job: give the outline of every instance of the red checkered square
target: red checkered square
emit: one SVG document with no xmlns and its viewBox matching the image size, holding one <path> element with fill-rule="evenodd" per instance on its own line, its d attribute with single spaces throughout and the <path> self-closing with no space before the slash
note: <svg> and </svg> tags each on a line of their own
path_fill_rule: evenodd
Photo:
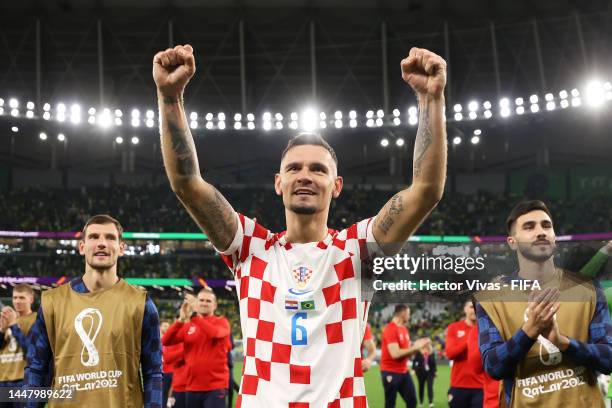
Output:
<svg viewBox="0 0 612 408">
<path fill-rule="evenodd" d="M 354 319 L 357 318 L 356 302 L 356 298 L 350 298 L 341 301 L 342 307 L 342 320 Z"/>
<path fill-rule="evenodd" d="M 274 302 L 274 298 L 276 290 L 276 287 L 271 284 L 270 282 L 266 281 L 262 281 L 261 293 L 260 297 L 262 301 L 266 301 L 272 303 Z"/>
<path fill-rule="evenodd" d="M 276 363 L 280 363 L 289 364 L 290 362 L 291 349 L 291 345 L 284 344 L 278 343 L 272 343 L 272 350 L 271 361 Z"/>
<path fill-rule="evenodd" d="M 347 230 L 347 240 L 350 239 L 357 239 L 358 237 L 357 224 L 352 224 Z"/>
<path fill-rule="evenodd" d="M 256 357 L 255 362 L 257 374 L 259 378 L 268 381 L 270 381 L 270 369 L 271 363 L 266 361 L 261 360 L 257 358 Z"/>
<path fill-rule="evenodd" d="M 251 375 L 243 375 L 242 382 L 242 394 L 255 395 L 256 395 L 258 386 L 258 382 L 259 380 L 257 376 Z"/>
<path fill-rule="evenodd" d="M 353 396 L 353 379 L 354 378 L 350 377 L 344 380 L 340 390 L 340 398 L 348 398 Z"/>
<path fill-rule="evenodd" d="M 334 238 L 332 242 L 332 245 L 342 250 L 344 250 L 346 245 L 346 241 L 335 238 Z"/>
<path fill-rule="evenodd" d="M 289 408 L 310 408 L 310 406 L 308 402 L 290 402 L 289 404 Z"/>
<path fill-rule="evenodd" d="M 257 328 L 256 337 L 259 340 L 272 342 L 275 324 L 276 323 L 263 320 L 259 320 Z"/>
<path fill-rule="evenodd" d="M 290 367 L 290 383 L 297 384 L 310 384 L 310 366 L 294 365 L 290 363 L 289 369 Z"/>
<path fill-rule="evenodd" d="M 236 274 L 236 279 L 241 279 L 242 277 L 242 272 L 240 266 L 238 269 L 237 267 Z"/>
<path fill-rule="evenodd" d="M 241 263 L 245 261 L 249 255 L 250 251 L 250 249 L 251 237 L 245 235 L 243 238 L 242 246 L 240 252 L 240 257 L 239 259 Z"/>
<path fill-rule="evenodd" d="M 326 324 L 325 329 L 326 327 L 326 332 L 327 340 L 328 344 L 333 344 L 343 342 L 343 331 L 341 321 L 336 323 Z"/>
<path fill-rule="evenodd" d="M 362 360 L 361 356 L 357 358 L 355 358 L 354 365 L 354 377 L 363 377 Z"/>
<path fill-rule="evenodd" d="M 366 396 L 358 396 L 353 398 L 353 408 L 367 408 L 367 401 Z"/>
<path fill-rule="evenodd" d="M 258 238 L 265 240 L 268 236 L 268 230 L 259 224 L 256 223 L 254 229 L 252 236 Z"/>
<path fill-rule="evenodd" d="M 326 302 L 326 305 L 329 306 L 335 303 L 340 301 L 340 283 L 337 283 L 333 285 L 322 289 L 323 294 Z"/>
<path fill-rule="evenodd" d="M 248 297 L 249 281 L 249 277 L 247 276 L 243 276 L 240 280 L 240 293 L 239 297 L 241 301 L 243 299 L 247 297 Z"/>
<path fill-rule="evenodd" d="M 322 241 L 318 243 L 317 246 L 320 249 L 326 250 L 328 246 L 327 244 L 326 244 Z"/>
<path fill-rule="evenodd" d="M 332 402 L 328 403 L 327 408 L 339 408 L 341 407 L 339 399 L 337 399 Z"/>
<path fill-rule="evenodd" d="M 264 273 L 265 270 L 268 264 L 268 263 L 261 259 L 255 256 L 253 256 L 251 260 L 250 271 L 249 275 L 252 277 L 259 279 L 263 279 Z"/>
<path fill-rule="evenodd" d="M 355 277 L 355 275 L 353 267 L 351 258 L 349 257 L 339 263 L 334 266 L 338 280 L 342 281 L 342 280 Z"/>
<path fill-rule="evenodd" d="M 248 298 L 247 302 L 248 302 L 247 308 L 248 312 L 248 317 L 250 318 L 254 318 L 258 319 L 260 315 L 260 305 L 261 301 L 259 299 L 253 298 Z"/>
<path fill-rule="evenodd" d="M 255 351 L 256 339 L 252 338 L 247 338 L 246 347 L 246 356 L 253 357 L 255 356 Z"/>
</svg>

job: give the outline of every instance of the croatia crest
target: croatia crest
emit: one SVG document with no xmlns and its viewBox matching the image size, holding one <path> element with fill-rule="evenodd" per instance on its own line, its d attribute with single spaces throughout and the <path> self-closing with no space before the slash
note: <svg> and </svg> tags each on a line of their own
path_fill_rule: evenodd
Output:
<svg viewBox="0 0 612 408">
<path fill-rule="evenodd" d="M 292 275 L 297 285 L 298 289 L 302 289 L 306 286 L 312 275 L 313 271 L 312 269 L 305 266 L 299 266 L 292 269 Z"/>
</svg>

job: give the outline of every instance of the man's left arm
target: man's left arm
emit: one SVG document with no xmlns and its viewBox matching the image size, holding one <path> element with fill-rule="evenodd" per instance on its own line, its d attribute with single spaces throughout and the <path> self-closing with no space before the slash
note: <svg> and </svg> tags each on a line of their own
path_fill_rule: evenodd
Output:
<svg viewBox="0 0 612 408">
<path fill-rule="evenodd" d="M 17 323 L 16 323 L 9 327 L 11 331 L 13 336 L 16 340 L 21 349 L 25 351 L 27 350 L 29 343 L 27 337 L 23 332 Z"/>
<path fill-rule="evenodd" d="M 144 388 L 145 408 L 161 408 L 162 402 L 162 351 L 159 327 L 159 316 L 155 305 L 151 299 L 147 296 L 143 320 L 141 338 L 141 359 L 140 357 Z"/>
<path fill-rule="evenodd" d="M 411 48 L 408 58 L 401 61 L 402 79 L 410 85 L 417 94 L 419 109 L 419 123 L 415 141 L 413 160 L 413 175 L 412 184 L 392 197 L 379 212 L 373 226 L 373 236 L 388 256 L 398 252 L 403 244 L 415 231 L 440 200 L 443 194 L 446 174 L 447 148 L 444 109 L 445 105 L 444 92 L 446 81 L 446 63 L 443 58 L 425 49 Z"/>
<path fill-rule="evenodd" d="M 600 286 L 596 285 L 596 309 L 589 325 L 589 340 L 585 343 L 568 337 L 569 343 L 563 353 L 573 359 L 576 363 L 583 364 L 603 374 L 610 374 L 612 371 L 612 325 L 608 308 L 604 293 Z M 564 347 L 559 347 L 562 351 Z"/>
</svg>

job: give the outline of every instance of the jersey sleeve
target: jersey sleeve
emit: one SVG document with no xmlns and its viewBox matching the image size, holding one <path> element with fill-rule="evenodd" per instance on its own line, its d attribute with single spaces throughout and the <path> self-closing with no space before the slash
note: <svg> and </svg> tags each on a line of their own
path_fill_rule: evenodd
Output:
<svg viewBox="0 0 612 408">
<path fill-rule="evenodd" d="M 244 260 L 254 251 L 260 248 L 262 249 L 269 243 L 273 236 L 269 230 L 242 214 L 236 212 L 235 214 L 237 221 L 237 229 L 233 240 L 229 247 L 224 251 L 219 251 L 216 247 L 215 249 L 221 256 L 223 261 L 234 274 Z"/>
</svg>

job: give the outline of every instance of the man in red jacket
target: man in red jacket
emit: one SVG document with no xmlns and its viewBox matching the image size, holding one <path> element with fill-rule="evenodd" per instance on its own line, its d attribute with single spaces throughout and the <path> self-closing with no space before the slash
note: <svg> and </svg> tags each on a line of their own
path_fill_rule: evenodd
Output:
<svg viewBox="0 0 612 408">
<path fill-rule="evenodd" d="M 229 322 L 223 317 L 218 317 L 214 315 L 217 305 L 216 296 L 210 288 L 204 288 L 198 293 L 197 298 L 189 295 L 181 307 L 179 321 L 175 322 L 168 330 L 162 341 L 163 346 L 168 346 L 183 343 L 184 349 L 184 356 L 187 366 L 186 406 L 192 408 L 225 408 L 227 389 L 229 381 L 229 372 L 227 364 L 227 354 L 230 349 L 230 329 Z"/>
<path fill-rule="evenodd" d="M 483 408 L 483 381 L 484 373 L 478 345 L 478 331 L 476 314 L 471 300 L 464 302 L 465 318 L 448 326 L 446 337 L 446 355 L 448 359 L 453 361 L 451 372 L 450 386 L 448 398 L 450 408 Z"/>
</svg>

